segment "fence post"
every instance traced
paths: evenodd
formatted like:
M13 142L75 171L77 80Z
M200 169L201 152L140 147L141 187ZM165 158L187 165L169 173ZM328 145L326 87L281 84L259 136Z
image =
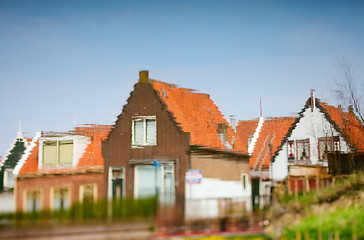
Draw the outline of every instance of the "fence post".
M304 238L305 240L309 240L309 233L306 231L304 234Z
M340 240L339 232L337 231L335 231L335 238L333 239L337 240Z
M355 231L352 236L352 238L353 240L357 240L357 235Z
M294 187L295 195L295 199L298 199L298 179L296 178L294 179L294 183L295 189Z
M320 230L318 230L318 240L323 240L322 233L322 231Z
M296 240L301 240L301 235L299 231L296 231Z

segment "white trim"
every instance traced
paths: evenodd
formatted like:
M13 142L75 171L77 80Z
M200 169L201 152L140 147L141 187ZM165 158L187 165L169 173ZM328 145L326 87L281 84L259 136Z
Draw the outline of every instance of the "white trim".
M39 133L38 131L35 136L29 145L24 152L23 156L22 157L18 162L14 169L13 174L14 176L19 174L20 171L23 166L28 158L30 156L31 152L36 145L36 143L41 135L40 131Z
M67 189L68 205L64 207L64 210L66 210L70 209L71 204L70 199L71 201L71 194L70 187L68 186L63 186L65 187L59 186L55 186L57 187L51 187L50 196L50 208L51 210L55 210L54 207L54 196L55 190L63 189ZM58 208L57 210L59 210Z
M71 167L76 167L78 163L79 159L81 159L87 147L91 142L90 137L79 135L66 135L68 136L54 137L41 137L39 140L39 145L38 164L38 168L41 169L43 168L43 142L48 141L56 141L71 140L73 141L72 158L72 163L71 165L59 166L54 166L54 168L59 168L73 166Z
M94 197L93 201L95 202L97 201L97 197L98 193L97 195L98 188L96 183L92 183L90 184L86 184L80 185L79 190L79 202L81 202L82 204L84 197L83 199L84 195L84 191L85 187L92 186L93 190L93 199Z
M264 118L262 117L260 117L258 125L253 136L252 140L249 145L248 148L248 154L251 155L253 154L251 153L253 153L256 142L259 137L260 132L262 127L264 123Z
M122 169L122 176L123 182L121 196L125 196L125 168L123 167L117 167L109 166L108 173L108 199L111 200L112 198L112 182L113 178L112 173L113 169L117 170L118 169Z
M132 116L132 125L131 132L132 138L131 140L132 144L132 148L140 148L146 146L153 146L157 145L157 120L155 115L153 116ZM143 137L143 143L135 143L134 132L134 126L135 126L134 122L139 120L143 121L143 132L144 130ZM147 138L147 131L146 120L155 120L155 142L153 143L147 143L146 140L147 142L146 136Z

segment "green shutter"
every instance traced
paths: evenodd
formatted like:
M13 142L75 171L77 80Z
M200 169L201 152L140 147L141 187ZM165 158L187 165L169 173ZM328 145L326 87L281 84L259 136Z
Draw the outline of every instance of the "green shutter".
M46 141L44 142L43 143L43 167L52 167L57 166L57 142L55 141Z
M68 165L72 165L73 155L73 141L71 140L62 140L64 141L59 141L59 165L61 166Z

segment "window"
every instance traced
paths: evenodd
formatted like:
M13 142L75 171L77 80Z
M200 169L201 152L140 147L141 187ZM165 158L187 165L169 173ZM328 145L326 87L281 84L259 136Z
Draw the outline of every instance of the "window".
M146 117L135 117L132 122L132 145L136 146L141 145L139 146L148 145L156 145L156 117L154 116L148 116Z
M4 187L9 188L14 188L14 180L13 169L5 169L4 174Z
M147 197L154 196L158 194L159 201L163 204L170 205L174 203L174 168L173 164L165 164L157 167L150 165L140 165L135 167L135 172L134 195L137 198L142 198Z
M57 189L52 189L52 198L53 204L52 209L54 210L58 210L62 211L68 209L69 207L69 192L68 188L55 188Z
M56 141L44 141L43 143L43 147L42 166L45 167L56 167L63 166L72 165L73 159L73 140L58 140Z
M336 136L332 137L322 137L318 139L318 141L319 147L318 145L319 151L319 156L320 160L325 159L325 154L329 152L338 151L340 150L340 146L339 144L340 140L339 136Z
M80 186L80 202L94 202L97 198L97 188L96 184L86 184L88 185L84 185Z
M301 139L303 140L298 140L296 141L297 149L297 160L309 160L310 158L310 146L309 139Z
M109 171L110 177L111 177L110 181L111 187L109 191L110 191L110 195L109 196L114 199L121 198L123 195L123 187L124 173L124 169L122 168L115 168L111 167Z
M293 140L289 140L288 143L288 159L290 160L294 160L295 158L295 147L294 142Z
M28 212L36 212L41 210L41 191L39 190L27 190L25 193L25 211Z

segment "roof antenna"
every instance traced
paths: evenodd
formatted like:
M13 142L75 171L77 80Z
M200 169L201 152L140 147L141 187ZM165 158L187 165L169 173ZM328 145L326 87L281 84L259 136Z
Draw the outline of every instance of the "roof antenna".
M74 116L74 128L76 126L77 118L75 113Z
M19 119L19 126L17 134L17 138L23 138L23 135L21 134L23 134L21 130L21 119Z
M262 117L262 97L260 97L260 117Z

